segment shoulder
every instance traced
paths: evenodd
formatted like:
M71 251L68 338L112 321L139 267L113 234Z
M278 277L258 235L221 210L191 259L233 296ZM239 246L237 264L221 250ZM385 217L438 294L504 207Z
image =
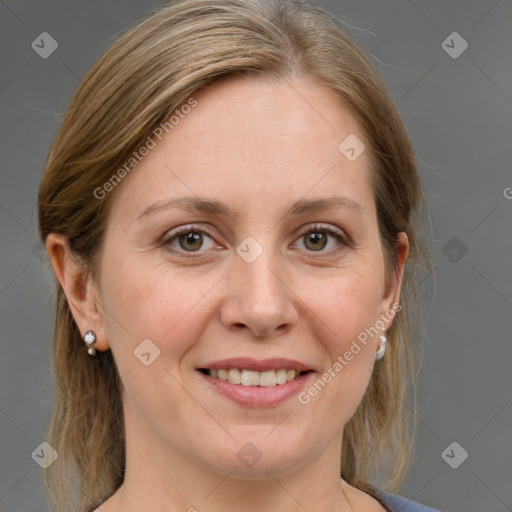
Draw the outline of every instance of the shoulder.
M377 491L376 493L379 499L393 512L440 512L439 510L421 504L401 496L387 493L382 491Z

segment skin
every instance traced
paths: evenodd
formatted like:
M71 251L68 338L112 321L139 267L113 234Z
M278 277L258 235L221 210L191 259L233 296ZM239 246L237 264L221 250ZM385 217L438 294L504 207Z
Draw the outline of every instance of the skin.
M294 397L275 407L251 409L238 405L213 390L195 369L215 360L236 356L293 358L316 369L312 383L342 354L365 328L371 326L399 300L401 278L408 245L403 233L398 272L387 281L366 152L352 162L337 150L340 143L351 132L364 141L364 135L345 105L317 82L230 78L195 95L198 104L115 189L97 281L83 277L68 254L63 236L51 234L46 247L82 334L93 328L98 337L97 350L112 350L122 379L127 441L127 466L125 482L98 510L105 512L130 511L246 510L382 511L383 507L373 498L339 480L339 463L343 429L363 397L373 369L379 337L372 338L311 402L305 406ZM191 195L226 203L236 215L219 215L167 207L141 215L153 203ZM337 193L359 204L359 209L343 206L294 215L288 210L296 200L325 198ZM209 229L196 253L176 237L166 243L165 234L190 223L194 230ZM132 353L148 337L160 349L160 355L149 367L142 364ZM263 253L250 264L236 253L237 246L250 235L263 247ZM236 454L248 441L254 444L262 455L260 461L250 468L241 463ZM313 231L327 238L327 245L312 246L303 232L318 222L323 226ZM321 228L329 227L346 237L349 246Z

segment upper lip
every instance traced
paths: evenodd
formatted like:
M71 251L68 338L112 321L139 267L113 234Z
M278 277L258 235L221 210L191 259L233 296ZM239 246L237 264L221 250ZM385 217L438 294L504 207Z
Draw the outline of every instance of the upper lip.
M245 357L237 357L235 358L228 358L208 363L198 368L199 369L232 369L249 370L261 372L269 370L275 370L282 369L304 371L312 370L312 368L298 361L285 358L277 358L257 359Z

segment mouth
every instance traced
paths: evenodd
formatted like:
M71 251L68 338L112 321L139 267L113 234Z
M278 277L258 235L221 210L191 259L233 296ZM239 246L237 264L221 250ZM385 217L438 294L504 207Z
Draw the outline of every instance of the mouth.
M243 357L239 358L230 358L202 365L196 369L207 386L216 393L242 406L252 408L270 408L275 407L296 395L310 382L315 370L300 362L282 358L259 360Z
M235 385L240 385L248 387L273 387L283 385L296 379L301 376L311 372L312 370L300 371L302 370L281 368L276 370L270 369L263 371L259 371L235 368L216 369L200 368L200 372L215 379L228 382Z

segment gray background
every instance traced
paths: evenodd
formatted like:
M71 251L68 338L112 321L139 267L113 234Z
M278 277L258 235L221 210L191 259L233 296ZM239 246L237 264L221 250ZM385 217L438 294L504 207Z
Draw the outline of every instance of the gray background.
M419 380L418 447L413 469L400 493L422 503L454 511L512 511L511 463L512 459L511 313L512 281L510 269L512 193L511 157L512 93L512 3L506 0L458 1L367 0L363 1L323 1L318 3L360 30L352 30L353 38L380 61L379 69L412 137L431 209L434 231L428 241L436 268L437 290L432 298L432 277L426 280L428 347ZM48 511L39 468L30 455L44 439L53 401L50 355L53 324L52 278L36 235L35 200L44 161L71 96L85 72L116 36L159 3L146 0L115 1L109 0L0 1L1 74L0 79L1 131L0 223L1 235L0 298L1 344L0 430L1 436L0 511ZM40 33L47 32L58 42L58 49L44 60L30 46ZM440 454L455 440L470 455L456 470L449 466ZM452 58L440 44L455 30L470 46L457 58ZM448 452L450 463L460 462L461 447ZM460 41L448 41L455 52L461 48Z

